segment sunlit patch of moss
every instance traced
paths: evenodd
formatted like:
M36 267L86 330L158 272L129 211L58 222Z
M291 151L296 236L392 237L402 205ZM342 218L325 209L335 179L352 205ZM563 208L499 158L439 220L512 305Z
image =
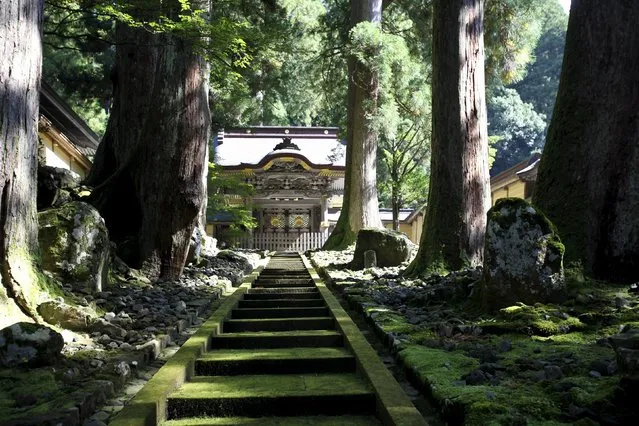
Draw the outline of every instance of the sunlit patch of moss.
M535 304L534 306L530 306L520 303L516 305L501 309L495 318L482 321L478 325L489 332L501 333L514 332L546 336L567 333L587 326L578 318L565 314L560 307L552 305Z
M378 325L387 333L400 334L404 334L412 332L416 329L416 327L406 322L406 318L400 314L392 311L381 308L368 308L368 312Z
M439 404L445 415L458 416L464 412L463 422L468 425L511 424L518 419L528 419L532 418L551 419L559 415L560 409L556 402L548 398L544 389L538 384L522 383L517 380L505 380L501 385L495 386L486 385L468 386L461 382L461 378L478 367L479 363L476 359L468 357L461 351L450 351L413 345L400 352L400 358L428 388L432 396Z
M614 376L610 377L591 378L586 376L580 377L570 377L569 380L575 386L570 389L570 394L574 403L579 406L589 408L594 411L598 411L607 405L610 405L615 396L615 392L618 390L619 378Z
M412 332L408 334L408 340L413 343L419 344L423 344L425 342L429 340L437 339L439 337L437 333L431 329L415 328Z

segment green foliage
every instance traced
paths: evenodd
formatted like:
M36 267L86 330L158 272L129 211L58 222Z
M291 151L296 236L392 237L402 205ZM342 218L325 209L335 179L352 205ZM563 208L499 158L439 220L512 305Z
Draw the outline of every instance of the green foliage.
M219 168L210 162L209 169L207 217L218 216L224 217L226 222L230 224L229 228L224 235L219 237L230 240L245 235L248 230L254 229L257 225L257 221L252 215L252 209L250 205L246 203L246 199L251 196L254 192L252 185L248 184L239 176L220 173Z
M526 76L511 87L517 90L524 102L531 103L538 112L545 115L549 123L552 114L558 87L563 57L568 17L556 1L548 1L544 13L542 33L534 52L535 60L528 65Z
M63 0L46 1L43 37L43 77L87 123L98 135L102 135L105 129L109 110L111 93L110 71L114 62L114 50L109 46L114 30L113 22L100 20L86 2Z
M549 0L497 0L485 2L485 26L484 33L486 48L486 80L490 84L500 81L510 83L520 80L525 74L526 65L532 60L534 48L541 33L542 23L540 17Z
M500 88L491 92L488 97L487 107L489 120L488 127L488 132L495 142L492 146L496 151L495 160L491 170L494 175L528 158L534 153L542 152L546 125L545 116L536 112L533 105L523 102L515 89Z

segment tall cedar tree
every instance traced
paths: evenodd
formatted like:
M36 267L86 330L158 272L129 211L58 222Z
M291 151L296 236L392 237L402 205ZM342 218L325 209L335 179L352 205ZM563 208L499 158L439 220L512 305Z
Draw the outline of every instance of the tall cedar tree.
M37 249L36 186L37 158L37 126L39 114L39 95L42 57L41 46L41 35L43 8L43 0L1 0L0 6L0 86L0 329L13 319L24 317L35 317L35 307L38 281L33 272Z
M348 63L348 72L349 80L348 87L346 168L343 207L335 229L325 244L324 249L342 248L354 242L358 231L365 227L383 227L379 215L376 179L377 134L370 120L376 109L379 90L379 77L377 72L351 56ZM382 0L351 0L351 28L362 22L371 22L381 25L382 11Z
M636 73L639 67L639 1L612 0L605 2L593 0L572 1L566 40L566 46L557 99L541 162L534 201L556 225L566 248L566 261L582 261L587 272L600 279L622 282L636 282L639 278L639 169L639 80Z
M490 205L487 129L485 99L483 26L484 0L435 0L433 6L433 51L432 110L433 120L431 146L431 163L430 188L426 219L417 256L406 271L407 275L416 276L426 271L440 269L454 270L480 264L482 260L487 211Z
M210 135L210 116L208 102L208 67L196 48L196 40L169 33L153 33L119 23L116 31L117 47L114 77L114 102L104 138L98 149L92 170L86 181L95 187L91 200L104 217L112 239L118 244L118 253L131 266L144 269L163 278L174 279L180 276L187 256L189 241L204 199L203 178L207 143ZM136 17L142 21L155 19L161 15L177 20L180 12L180 1L157 3L157 8L140 10ZM208 10L210 1L191 2L193 7Z

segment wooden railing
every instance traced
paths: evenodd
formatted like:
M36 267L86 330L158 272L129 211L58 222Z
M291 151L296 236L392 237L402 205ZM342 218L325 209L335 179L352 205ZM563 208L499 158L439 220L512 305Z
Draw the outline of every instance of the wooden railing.
M279 251L305 251L320 248L324 243L328 237L328 233L318 232L307 232L303 233L254 233L253 235L239 238L234 241L234 245L240 248Z

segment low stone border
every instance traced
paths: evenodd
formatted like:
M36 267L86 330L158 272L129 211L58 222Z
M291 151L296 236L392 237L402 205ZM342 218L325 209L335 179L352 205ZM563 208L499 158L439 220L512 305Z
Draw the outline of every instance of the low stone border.
M429 398L432 403L439 405L439 401L432 397L431 389L429 384L421 379L412 366L406 364L403 358L397 356L400 344L392 334L385 332L383 328L367 313L365 307L347 297L346 300L351 308L362 315L371 326L377 336L389 349L395 361L403 370L409 383L424 395ZM312 259L308 262L317 268L316 271L332 290L336 291L341 295L343 288L336 284L333 278L321 267L317 266Z
M378 355L355 324L341 306L333 294L329 291L324 282L306 257L302 256L303 261L321 294L335 318L338 328L343 334L347 345L357 356L358 370L373 387L376 393L377 401L377 414L384 425L407 426L427 425L425 420L406 395L392 375L379 359Z
M198 330L194 335L185 342L182 346L136 395L124 409L109 423L113 426L140 426L145 425L154 426L165 420L167 395L180 386L194 374L194 362L208 348L210 337L220 333L223 321L227 318L242 296L248 290L263 268L259 267L252 272L233 293L226 298L213 314Z

